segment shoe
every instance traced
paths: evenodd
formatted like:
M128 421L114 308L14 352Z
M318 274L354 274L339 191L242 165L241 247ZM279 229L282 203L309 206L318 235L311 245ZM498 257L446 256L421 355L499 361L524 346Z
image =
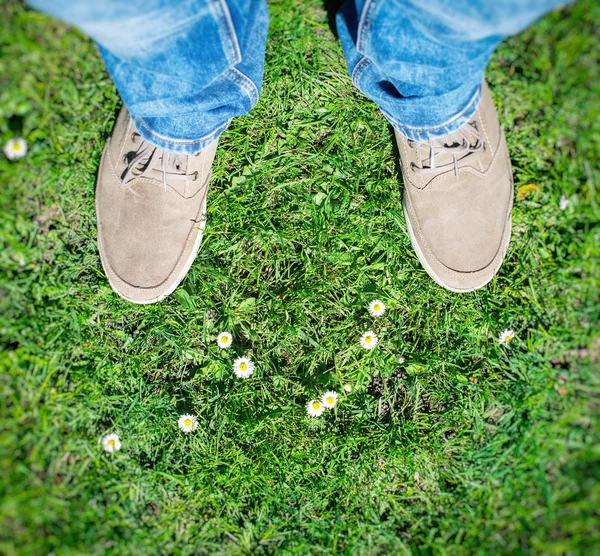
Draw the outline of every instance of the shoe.
M132 303L147 304L158 302L173 292L186 275L200 246L206 219L206 199L217 142L212 143L196 155L170 153L149 143L140 136L127 110L122 108L112 134L105 147L100 165L96 193L96 205L99 249L102 265L111 286L118 295Z
M511 214L514 194L511 164L505 140L487 84L483 82L481 102L471 121L456 131L437 139L423 142L411 141L396 130L395 135L400 154L404 183L403 208L411 243L421 263L429 275L444 288L456 292L470 292L485 286L498 271L507 251L511 232Z

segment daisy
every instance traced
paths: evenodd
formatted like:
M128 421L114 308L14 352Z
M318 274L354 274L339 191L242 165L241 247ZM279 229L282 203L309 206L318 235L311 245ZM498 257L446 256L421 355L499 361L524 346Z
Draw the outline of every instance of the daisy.
M196 417L192 415L185 414L181 415L177 422L180 429L185 432L191 432L195 430L198 426L198 422Z
M384 314L386 307L382 301L378 300L373 300L369 305L369 313L374 317L378 317Z
M378 339L374 332L370 331L366 331L360 339L360 343L362 347L368 350L374 349L378 342Z
M352 386L349 384L345 384L343 388L345 392L350 393L352 390Z
M314 417L318 417L322 415L325 409L324 405L320 401L316 400L310 400L307 405L307 411L308 415Z
M562 195L559 202L559 206L560 210L564 211L568 206L570 202L564 195Z
M111 453L117 451L121 449L121 442L119 436L113 433L107 435L102 438L102 443L103 447L106 452Z
M243 379L247 378L253 374L255 366L253 362L249 358L245 357L240 357L234 361L233 365L233 369L236 376Z
M221 349L225 349L229 347L232 343L232 335L228 332L222 332L218 335L217 340L217 344Z
M336 404L338 395L337 392L333 391L329 391L322 395L321 401L324 407L328 409L332 409Z
M25 156L27 152L27 142L22 138L17 139L10 139L5 145L3 149L4 153L9 160L14 160L19 159Z
M508 344L514 339L515 335L515 331L511 329L505 329L499 336L498 340L500 344Z

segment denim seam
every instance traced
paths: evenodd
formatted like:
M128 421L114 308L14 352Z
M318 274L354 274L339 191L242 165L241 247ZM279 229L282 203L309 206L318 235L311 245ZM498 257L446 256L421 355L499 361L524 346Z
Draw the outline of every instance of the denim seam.
M353 83L356 87L360 89L358 85L358 81L363 71L372 63L370 59L365 56L363 56L356 65L352 72L351 79Z
M253 106L258 102L259 96L258 90L256 86L252 80L242 72L236 68L232 67L227 74L227 77L239 85L250 98Z
M135 120L136 125L140 124L151 136L155 137L164 142L177 145L191 145L205 142L209 142L218 134L226 129L231 122L232 118L228 119L225 123L216 128L213 132L197 140L176 140L166 137L151 130L140 117L136 117Z
M372 23L375 10L376 2L375 0L367 0L363 8L357 33L357 51L364 55L365 51L366 34L369 30Z
M459 113L442 124L435 126L423 128L420 128L404 125L399 122L386 112L386 114L393 126L400 130L404 129L419 132L439 130L449 126L462 117L481 99L481 87L479 87L477 91L466 107L462 109Z
M221 11L227 27L228 32L228 36L231 41L234 54L234 58L237 63L241 62L242 58L236 31L235 30L229 9L225 0L218 0L221 7Z
M218 25L223 43L224 53L229 63L233 64L241 62L241 56L238 56L238 51L236 51L236 41L234 41L234 33L233 35L227 18L226 6L223 8L223 0L213 0L210 2Z

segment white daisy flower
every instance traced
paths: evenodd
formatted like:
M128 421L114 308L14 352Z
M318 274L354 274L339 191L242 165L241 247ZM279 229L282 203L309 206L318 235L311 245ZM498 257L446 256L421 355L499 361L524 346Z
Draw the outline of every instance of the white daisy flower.
M181 415L177 422L180 429L185 432L191 432L196 430L198 426L198 422L196 417L192 415L185 414Z
M559 206L560 210L564 211L568 206L570 202L568 198L565 197L565 195L562 195L559 202Z
M318 400L310 400L307 405L307 411L308 415L314 417L318 417L322 415L325 410L325 406Z
M499 336L498 340L500 344L508 344L514 339L515 335L515 331L511 329L505 329Z
M14 160L19 159L25 156L28 150L27 143L22 137L18 139L11 139L4 145L3 151L6 156L9 160Z
M102 438L102 443L103 447L106 452L111 453L117 451L121 449L121 442L119 436L116 434L112 433L107 435Z
M368 350L374 349L378 342L378 339L374 332L370 331L366 331L360 339L360 343L362 347Z
M249 358L245 357L240 357L234 361L233 365L233 369L236 376L243 379L247 378L253 374L255 366L253 362Z
M329 391L325 393L324 393L321 399L321 401L324 407L328 409L332 409L336 404L338 395L337 392L333 391Z
M352 390L352 386L349 384L345 384L343 388L345 392L350 393Z
M232 345L232 335L228 332L220 332L217 338L217 344L221 349L225 349Z
M369 305L369 313L374 317L378 317L384 314L386 307L384 303L379 300L373 300Z

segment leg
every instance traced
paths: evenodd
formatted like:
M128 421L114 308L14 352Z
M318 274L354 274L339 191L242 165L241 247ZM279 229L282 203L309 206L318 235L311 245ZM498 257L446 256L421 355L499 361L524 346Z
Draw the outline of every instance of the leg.
M354 84L376 102L395 130L404 180L403 206L407 228L413 247L423 267L434 280L450 291L470 292L486 285L498 271L506 253L510 239L513 196L512 170L504 136L488 89L483 77L489 58L503 36L517 32L557 2L553 0L432 0L425 2L414 0L347 0L338 16L339 31Z
M102 264L111 286L121 297L138 304L154 303L172 293L187 273L199 248L206 220L206 197L218 138L235 116L246 114L257 101L262 79L268 15L265 0L143 0L97 2L92 0L32 0L31 4L75 24L95 40L125 104L102 156L96 191L98 245Z
M353 82L364 94L376 102L393 127L412 140L419 141L443 136L467 123L475 112L481 97L481 84L490 57L499 43L505 36L518 33L551 8L564 3L558 0L509 0L505 1L485 0L432 0L425 2L418 0L347 0L337 18L339 33Z
M212 142L225 130L233 117L245 114L257 103L262 82L268 15L265 0L187 0L180 2L165 0L129 1L110 0L99 2L92 0L30 0L31 5L78 27L96 41L108 69L141 136L152 144L173 152L195 154Z

